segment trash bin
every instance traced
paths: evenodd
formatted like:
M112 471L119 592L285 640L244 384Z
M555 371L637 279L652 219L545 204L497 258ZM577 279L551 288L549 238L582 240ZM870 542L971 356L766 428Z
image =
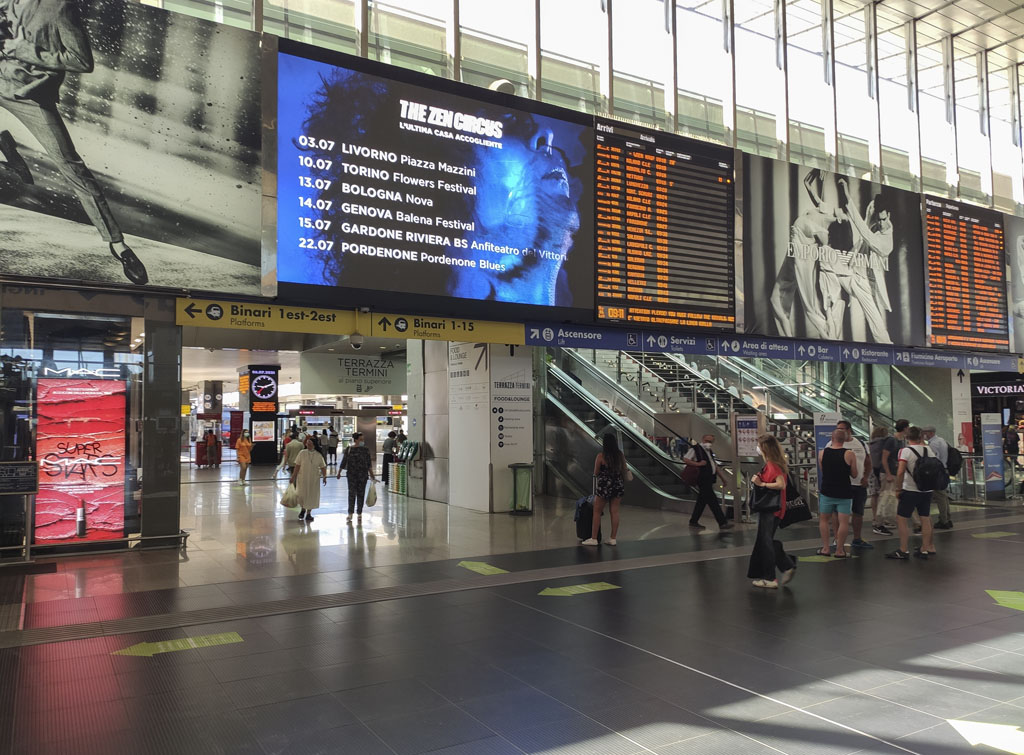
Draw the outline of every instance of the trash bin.
M514 463L508 465L513 474L513 486L511 515L532 515L533 509L532 479L534 466L532 463Z

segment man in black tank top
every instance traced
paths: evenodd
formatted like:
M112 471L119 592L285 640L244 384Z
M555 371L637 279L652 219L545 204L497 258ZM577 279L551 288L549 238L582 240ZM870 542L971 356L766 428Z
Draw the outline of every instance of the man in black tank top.
M847 438L845 429L837 429L832 432L831 443L819 453L820 478L819 483L819 529L823 544L818 554L846 558L845 540L849 530L852 508L853 491L850 478L858 475L857 460L854 452L843 447ZM834 554L830 551L830 526L835 528L837 548Z

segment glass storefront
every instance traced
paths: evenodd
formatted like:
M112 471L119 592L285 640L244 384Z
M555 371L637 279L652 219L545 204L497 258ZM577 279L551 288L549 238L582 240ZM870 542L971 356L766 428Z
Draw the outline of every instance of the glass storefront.
M161 459L163 439L178 432L180 371L162 358L163 346L174 348L180 341L179 329L157 311L165 309L161 299L35 288L7 287L3 292L3 307L0 311L0 442L3 462L35 462L38 468L38 492L34 495L0 495L0 560L18 560L36 556L124 549L144 545L172 545L178 542L179 507L176 456L166 463ZM79 304L92 311L69 311ZM104 308L119 314L99 314Z

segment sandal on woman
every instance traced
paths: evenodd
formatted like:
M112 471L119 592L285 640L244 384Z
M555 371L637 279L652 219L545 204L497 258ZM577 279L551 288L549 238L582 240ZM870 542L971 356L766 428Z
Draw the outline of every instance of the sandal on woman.
M834 558L842 558L844 559L849 557L849 555L845 551L841 552L837 551L836 553L832 554Z
M752 584L756 587L771 589L778 589L778 584L776 580L771 580L757 579L759 580L754 580Z
M830 551L823 547L816 550L816 555L823 556L827 557L832 555Z

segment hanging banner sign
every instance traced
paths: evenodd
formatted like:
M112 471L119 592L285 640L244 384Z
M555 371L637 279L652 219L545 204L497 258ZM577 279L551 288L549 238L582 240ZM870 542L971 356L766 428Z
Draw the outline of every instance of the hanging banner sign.
M1003 500L1006 495L1006 488L1003 469L1004 464L1003 453L1003 427L1001 413L980 413L983 458L984 458L986 496L990 499Z
M641 332L580 325L568 325L536 323L531 323L526 326L526 344L538 346L555 346L565 348L589 348L613 350L642 350Z
M766 358L792 360L796 358L796 345L794 341L764 338L757 338L739 335L735 337L724 337L720 339L719 353L723 356L735 356L747 358Z
M371 318L370 335L374 337L452 341L472 340L478 342L520 345L525 344L524 325L520 323L507 323L461 318L451 318L415 315L403 315L374 313L367 316Z
M274 332L284 332L338 335L347 335L356 331L356 315L354 311L334 310L312 307L295 307L259 302L240 302L178 298L176 302L176 325Z

